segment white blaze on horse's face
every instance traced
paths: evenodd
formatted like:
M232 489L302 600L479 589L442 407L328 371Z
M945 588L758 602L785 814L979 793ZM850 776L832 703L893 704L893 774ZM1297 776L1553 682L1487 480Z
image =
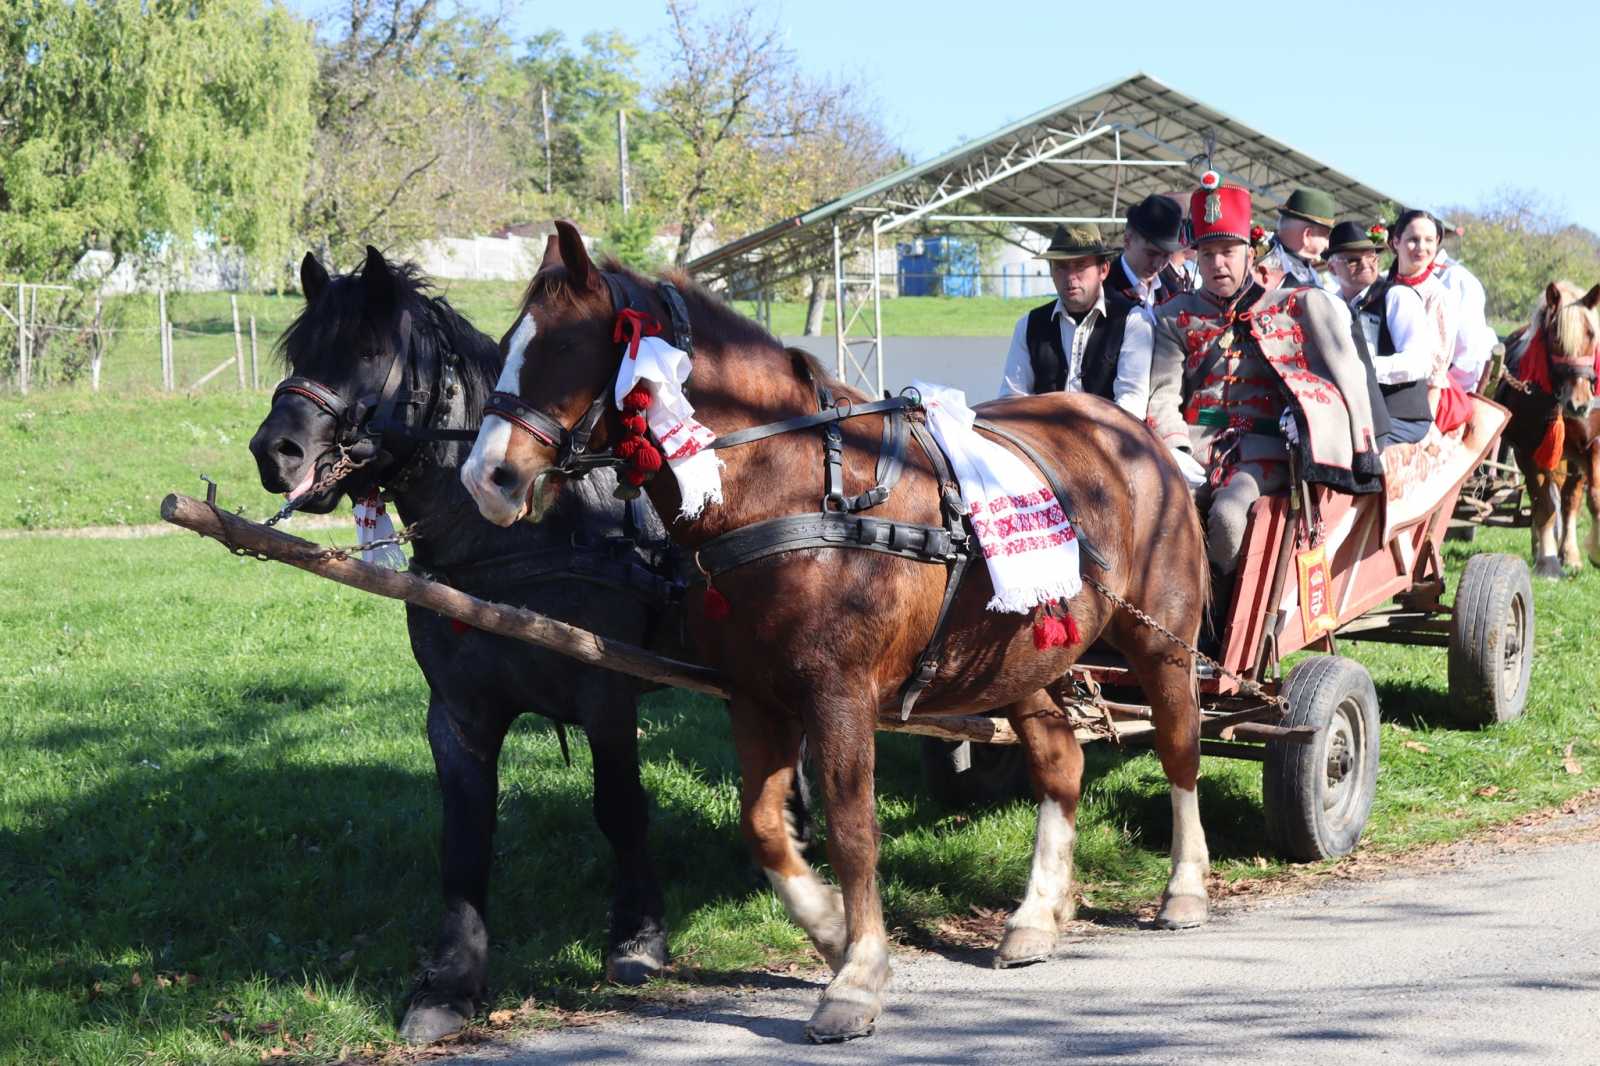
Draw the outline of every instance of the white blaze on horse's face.
M527 486L520 478L508 479L503 472L513 431L511 423L491 413L484 418L472 451L460 470L460 477L485 518L499 525L508 526L517 521L527 510ZM498 391L520 396L520 378L526 352L536 333L536 325L531 314L524 314L508 342L507 359L496 387Z

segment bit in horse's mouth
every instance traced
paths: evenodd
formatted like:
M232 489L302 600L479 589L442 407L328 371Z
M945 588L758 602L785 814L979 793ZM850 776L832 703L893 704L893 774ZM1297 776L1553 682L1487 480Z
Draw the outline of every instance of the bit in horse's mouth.
M524 506L523 520L533 523L541 521L554 505L564 483L563 475L547 468L536 475L530 484L527 499Z

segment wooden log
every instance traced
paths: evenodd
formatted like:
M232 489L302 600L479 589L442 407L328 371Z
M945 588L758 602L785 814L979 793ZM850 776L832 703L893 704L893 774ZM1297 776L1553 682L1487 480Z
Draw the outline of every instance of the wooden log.
M450 587L408 574L389 570L351 558L330 558L322 546L224 512L192 497L170 493L161 504L162 519L225 544L236 546L358 589L430 609L474 627L528 642L589 664L648 680L725 698L728 694L716 672L700 665L664 658L631 644L605 638L529 610L485 602Z

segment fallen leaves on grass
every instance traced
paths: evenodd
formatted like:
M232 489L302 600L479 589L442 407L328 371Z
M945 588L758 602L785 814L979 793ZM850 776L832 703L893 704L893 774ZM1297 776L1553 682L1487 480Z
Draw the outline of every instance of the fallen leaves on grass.
M1474 794L1483 798L1492 798L1499 794L1500 790L1498 786L1491 785L1477 789Z
M1573 755L1574 742L1569 742L1563 753L1563 767L1568 775L1580 775L1583 771L1583 766Z
M1403 747L1425 754L1431 754L1431 749L1426 745L1410 739L1403 741Z

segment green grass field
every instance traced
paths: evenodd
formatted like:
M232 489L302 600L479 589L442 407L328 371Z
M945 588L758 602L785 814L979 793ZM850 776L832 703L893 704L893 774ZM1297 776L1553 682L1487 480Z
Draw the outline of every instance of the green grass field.
M1040 300L1007 300L994 297L972 298L915 297L883 301L883 327L886 335L917 336L928 335L1009 336L1019 316ZM102 367L102 390L114 394L161 388L157 296L139 293L107 300L105 324L113 329ZM232 315L227 293L177 293L168 295L168 316L174 327L174 364L177 389L186 390L234 354ZM263 387L270 387L280 374L271 349L304 304L299 295L240 294L238 298L247 383L249 372L249 318L256 317L259 374ZM477 327L496 338L511 325L523 287L519 282L439 281L437 288ZM798 335L804 330L804 302L776 302L771 307L771 326L778 335ZM201 387L207 393L238 391L236 370L230 366ZM821 332L830 337L833 332L833 305L829 301ZM754 305L741 302L736 307L753 315ZM38 373L49 384L49 366ZM78 387L88 390L87 372Z
M184 536L122 542L40 537L0 541L0 879L0 1064L251 1063L279 1051L308 1062L392 1042L397 1012L437 917L437 797L422 723L427 691L406 647L401 607L279 566L232 558L218 545ZM753 970L815 958L747 862L737 829L736 770L720 707L699 697L664 692L647 700L642 748L676 965L670 982L633 994L600 985L610 857L590 815L588 753L578 738L569 769L543 720L523 720L506 744L491 914L493 1009L518 1008L523 1024L554 1024L554 1008L593 1008L671 992L674 982L736 984ZM1600 785L1600 718L1588 650L1597 646L1600 570L1537 588L1537 643L1529 712L1517 722L1471 734L1438 727L1447 697L1443 651L1362 645L1353 652L1373 672L1386 718L1378 796L1363 848L1376 853L1459 836ZM162 492L195 488L199 468L224 479L223 503L260 515L274 502L255 489L243 447L265 398L222 396L100 406L86 396L46 396L0 404L0 470L8 526L152 521ZM915 740L884 735L878 749L886 907L897 936L924 943L971 907L1010 908L1026 881L1034 813L1025 803L952 813L922 795ZM1092 748L1076 858L1085 915L1121 915L1157 896L1165 877L1170 809L1156 760ZM1258 765L1206 758L1200 798L1217 874L1230 881L1282 872L1262 841ZM1474 550L1526 551L1525 533L1482 532ZM1448 544L1447 566L1458 574L1468 545Z

